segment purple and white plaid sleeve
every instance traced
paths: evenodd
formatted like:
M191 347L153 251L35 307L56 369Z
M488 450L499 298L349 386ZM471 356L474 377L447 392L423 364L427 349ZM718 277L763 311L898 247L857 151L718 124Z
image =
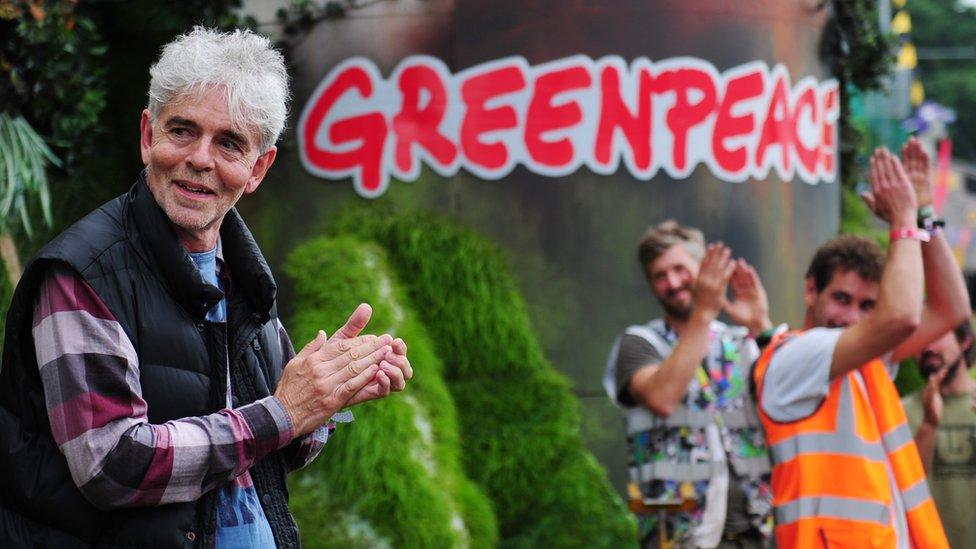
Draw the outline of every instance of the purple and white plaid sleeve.
M156 505L195 500L209 490L240 475L265 455L288 444L293 437L289 416L276 397L268 397L235 409L227 409L205 416L184 418L157 425L148 422L140 385L139 362L133 346L112 313L83 279L66 267L52 269L42 283L34 311L33 338L53 436L66 458L75 484L92 503L101 508Z
M307 434L295 439L284 452L287 466L290 471L302 468L311 463L321 452L330 437L334 433L337 423L350 423L353 419L351 411L344 411L337 414L326 424ZM283 359L282 364L282 370L296 354L286 330L280 321L276 319Z

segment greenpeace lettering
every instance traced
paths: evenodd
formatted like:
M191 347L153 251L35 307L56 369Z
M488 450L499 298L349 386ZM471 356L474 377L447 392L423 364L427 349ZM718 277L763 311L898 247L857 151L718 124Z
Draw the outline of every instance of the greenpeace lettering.
M495 60L452 74L441 60L427 56L408 56L385 80L370 59L352 58L336 66L320 83L303 110L297 130L302 163L312 174L329 179L352 177L357 192L366 198L383 195L392 177L405 182L417 180L423 163L442 176L453 176L460 168L487 180L498 180L520 165L537 174L555 177L567 175L584 166L597 174L615 174L621 165L638 180L649 180L662 170L673 179L686 178L701 164L722 180L733 182L766 178L772 168L784 182L796 177L809 184L837 180L837 123L840 102L837 81L804 77L793 86L785 68L754 61L720 72L708 61L687 56L653 62L640 57L629 64L616 55L595 60L579 55L533 66L520 56Z

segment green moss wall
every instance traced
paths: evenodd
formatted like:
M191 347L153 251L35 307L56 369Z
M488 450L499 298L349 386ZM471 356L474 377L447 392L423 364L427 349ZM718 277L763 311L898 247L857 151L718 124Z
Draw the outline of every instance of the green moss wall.
M635 545L635 527L621 499L612 489L603 470L583 446L580 434L580 412L567 381L544 356L502 252L482 236L428 215L388 215L373 210L343 215L332 224L333 234L355 234L376 241L386 249L391 266L409 292L409 298L427 328L445 367L444 375L458 409L464 470L489 494L498 517L503 547L623 547ZM320 278L330 277L332 272L321 270Z
M297 248L290 256L285 269L293 282L295 316L288 326L296 347L306 344L320 328L330 333L339 327L360 302L369 302L375 311L367 333L389 332L405 339L416 376L403 393L355 407L356 422L339 426L320 457L307 468L291 476L291 505L301 528L303 544L308 547L392 547L403 548L492 547L497 545L498 527L491 505L484 492L463 474L456 408L442 378L443 363L420 319L413 311L379 246L349 238L317 239Z

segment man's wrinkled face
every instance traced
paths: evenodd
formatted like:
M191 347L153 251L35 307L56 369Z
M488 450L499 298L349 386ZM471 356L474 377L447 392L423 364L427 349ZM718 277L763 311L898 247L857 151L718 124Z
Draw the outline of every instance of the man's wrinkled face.
M147 181L150 191L172 222L184 243L202 239L215 241L223 217L243 195L255 191L276 156L274 148L261 155L257 129L237 127L232 121L222 88L211 88L200 96L187 95L164 106L153 123L148 111L143 111L141 126L141 151L143 161L147 167Z
M699 263L687 250L683 245L678 244L671 247L665 252L648 265L646 269L652 292L668 315L681 319L687 318L691 314L693 298L692 289L698 274Z
M918 364L922 374L927 377L938 372L943 369L949 367L956 367L963 358L963 350L957 339L953 331L945 334L924 349L918 359ZM950 381L952 372L947 376L944 382Z
M879 283L867 280L855 271L838 269L824 289L818 293L812 276L806 279L805 302L813 317L814 327L847 327L857 322L874 309L879 293Z

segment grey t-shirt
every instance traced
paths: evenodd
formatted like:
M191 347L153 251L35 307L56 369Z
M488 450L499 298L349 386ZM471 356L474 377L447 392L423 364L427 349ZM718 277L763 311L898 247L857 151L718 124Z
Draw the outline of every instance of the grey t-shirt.
M631 334L624 334L621 338L618 350L616 365L616 377L617 399L620 404L627 407L632 407L637 405L628 388L630 380L639 369L646 366L660 363L663 359L660 353L643 337ZM726 521L724 528L725 532L741 533L751 528L751 522L747 511L748 507L748 500L739 475L735 473L733 468L729 466L730 480L727 501ZM675 337L672 332L668 336Z
M618 351L616 366L616 375L617 399L622 405L630 407L638 405L628 390L629 380L641 368L648 365L661 363L663 357L658 352L646 339L640 336L631 334L624 334L621 339Z

